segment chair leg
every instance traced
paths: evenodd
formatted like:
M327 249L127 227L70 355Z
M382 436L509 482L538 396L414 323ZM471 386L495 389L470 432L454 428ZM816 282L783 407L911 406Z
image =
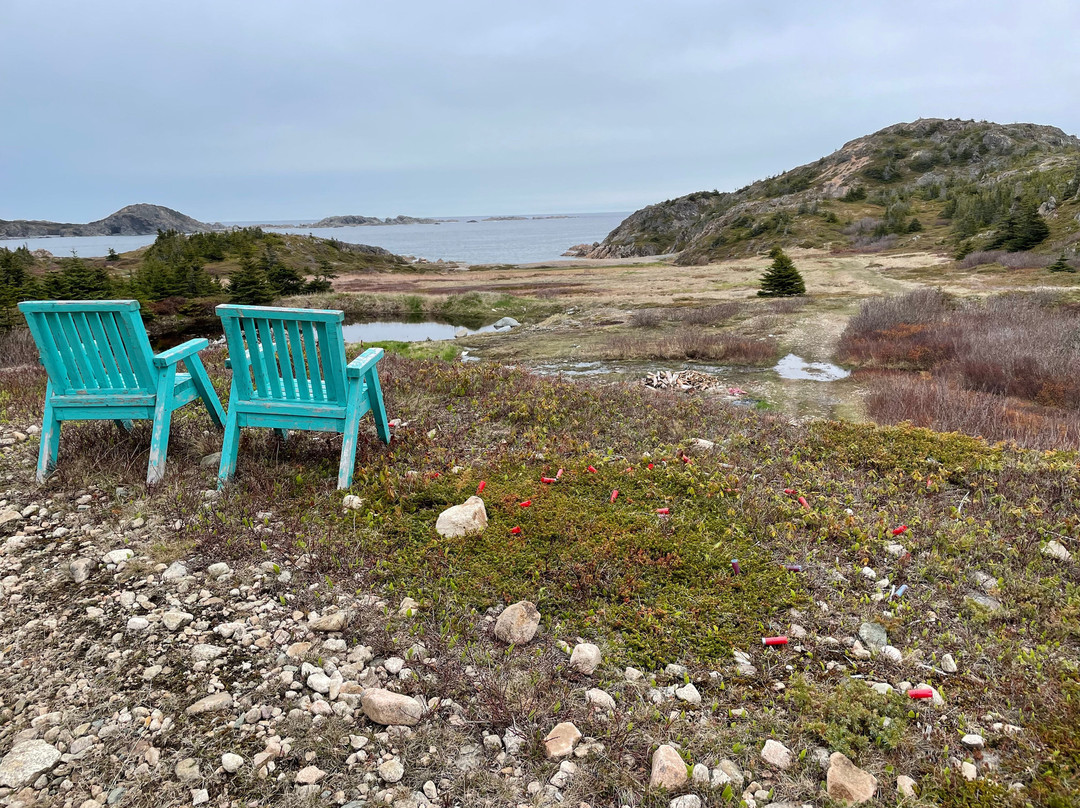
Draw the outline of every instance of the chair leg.
M240 433L238 422L238 411L236 405L235 386L234 382L224 429L224 434L218 474L218 489L222 488L231 477L235 474Z
M61 421L56 418L52 402L52 387L50 382L47 387L39 451L39 455L36 478L39 483L43 483L56 466L61 427Z
M205 405L212 420L219 429L223 428L226 417L215 390L210 382L208 375L198 355L194 354L183 361L191 374L192 382Z
M288 440L289 434L288 430L284 429L279 429L275 428L274 431L277 434L281 441L285 442Z
M153 422L150 453L147 476L147 484L158 483L163 477L167 458L169 434L171 427L173 391L175 387L176 364L173 364L161 372L158 383Z
M120 428L130 433L133 428L133 422L129 419L117 419L113 421L119 429Z
M389 444L391 439L388 417L386 412L379 379L377 369L373 367L365 374L366 380L367 392L370 408L374 418L378 436L384 443Z
M338 489L348 489L352 484L358 438L358 432L361 415L360 398L360 379L354 378L348 380L348 392L341 458L339 466Z

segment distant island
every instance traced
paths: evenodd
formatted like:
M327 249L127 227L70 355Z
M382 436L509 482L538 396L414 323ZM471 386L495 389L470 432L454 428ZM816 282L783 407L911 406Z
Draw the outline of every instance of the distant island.
M556 215L530 216L513 215L495 216L487 217L482 221L512 221L535 220L561 219L572 218L570 215L557 214Z
M416 224L440 224L439 220L428 218L420 218L402 215L390 218L382 219L378 217L358 215L340 215L326 217L316 222L293 225L270 224L263 227L300 227L325 228L363 226L378 226Z
M102 219L83 224L33 220L0 220L0 239L48 237L52 236L75 237L119 235L125 236L138 235L151 235L161 230L173 230L184 233L204 232L224 229L222 225L201 222L167 207L142 203L127 206Z

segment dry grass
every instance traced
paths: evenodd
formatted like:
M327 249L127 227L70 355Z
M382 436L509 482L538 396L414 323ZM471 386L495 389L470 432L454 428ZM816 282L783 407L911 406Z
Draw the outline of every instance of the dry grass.
M779 349L775 340L754 338L728 333L710 333L690 328L684 328L669 336L647 339L631 334L619 334L610 338L604 358L615 360L649 359L660 360L686 360L713 361L740 364L769 364L777 358Z

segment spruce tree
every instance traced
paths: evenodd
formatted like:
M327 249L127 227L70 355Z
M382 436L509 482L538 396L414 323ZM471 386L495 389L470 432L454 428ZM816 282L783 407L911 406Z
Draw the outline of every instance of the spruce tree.
M1063 252L1056 261L1048 267L1049 271L1054 272L1065 272L1074 273L1077 271L1066 259Z
M266 305L272 302L276 296L275 291L268 281L265 273L250 256L245 256L240 263L240 268L229 275L229 286L230 302L248 305Z
M778 245L769 252L773 261L769 269L761 279L761 288L757 295L765 297L794 296L804 294L806 290L804 280L792 261Z

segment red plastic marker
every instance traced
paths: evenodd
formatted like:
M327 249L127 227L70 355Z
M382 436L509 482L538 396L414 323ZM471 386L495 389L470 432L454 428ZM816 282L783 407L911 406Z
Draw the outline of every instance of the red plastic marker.
M551 477L546 477L542 476L540 479L541 483L546 484L552 484L557 482L557 478Z
M587 466L587 471L590 473L597 473L597 470L591 465Z
M518 504L521 507L528 507L532 504L531 500L526 500Z
M430 477L433 479L437 478L441 476L440 472L435 471L431 473Z
M785 494L789 496L792 496L796 494L796 490L794 489L789 488L785 488L783 492Z
M908 531L908 525L902 525L890 531L893 536L899 536Z
M514 526L510 531L510 533L515 535L519 534L523 531L522 530L520 526Z
M614 503L618 497L619 493L620 492L616 489L612 491L610 498L610 503Z
M810 507L805 497L803 496L799 496L798 501L801 506L807 509Z
M648 463L647 465L647 469L652 470L654 467L655 466L651 463Z
M732 569L734 574L737 575L741 574L741 567L740 562L736 559L732 559L731 564Z
M802 572L802 565L784 565L785 570L792 572Z
M666 507L656 509L656 513L662 515L666 515L670 514L670 508Z
M908 696L913 699L929 699L933 697L933 690L930 688L916 688L907 691Z
M762 638L763 646L775 646L786 645L789 641L787 636L779 636L775 637L768 637Z
M687 456L683 455L681 458L682 462L686 464L690 464L692 459Z
M477 494L481 493L484 489L486 486L486 481L481 480L478 486L477 490Z
M563 470L561 467L557 472L555 476L556 479L561 479L561 478L563 474Z

